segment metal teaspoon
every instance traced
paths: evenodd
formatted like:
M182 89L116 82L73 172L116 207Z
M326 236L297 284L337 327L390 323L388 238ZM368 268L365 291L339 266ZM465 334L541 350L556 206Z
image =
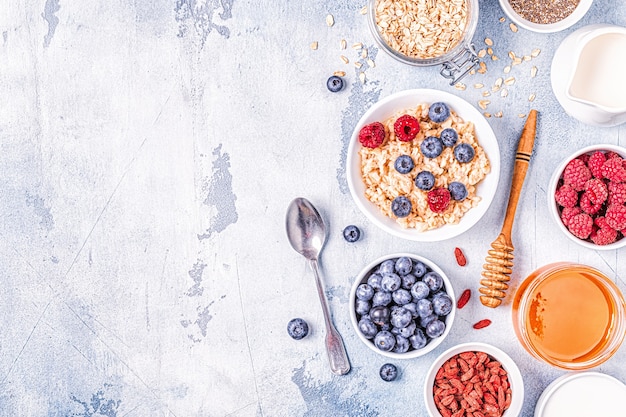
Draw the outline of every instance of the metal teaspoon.
M292 247L307 259L314 273L326 328L326 348L332 373L339 375L346 375L350 370L350 365L342 338L332 323L329 309L318 269L318 258L326 239L326 227L321 216L314 206L306 198L296 198L289 205L286 217L286 229L288 238Z

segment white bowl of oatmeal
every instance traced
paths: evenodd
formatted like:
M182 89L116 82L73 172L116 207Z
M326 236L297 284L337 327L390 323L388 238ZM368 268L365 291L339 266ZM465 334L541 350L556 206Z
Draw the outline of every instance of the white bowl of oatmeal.
M387 97L374 104L361 118L355 127L347 152L346 173L349 190L357 206L370 221L383 230L395 236L415 241L434 242L452 238L466 232L483 217L494 198L500 175L500 151L494 132L482 114L468 102L450 93L429 89L415 89L400 92ZM455 148L446 145L438 157L428 158L421 154L421 143L428 137L439 137L444 129L454 128L458 134L456 145L471 146L475 155L469 162L459 164L454 155ZM431 190L448 189L451 182L462 183L468 192L463 199L450 199L446 207L437 207L437 212L432 211L429 202ZM393 123L404 114L413 115L419 122L420 130L412 141L402 142L395 137ZM384 143L376 148L367 148L359 143L359 134L364 126L370 125L376 121L385 125L386 137ZM450 111L450 117L440 123L432 122L428 116L428 110L433 103L445 103ZM392 204L400 195L410 200L410 213L402 217L396 216L392 210ZM402 174L395 169L395 162L400 155L409 155L415 164L409 173ZM423 170L432 173L434 184L430 190L420 189L414 180Z
M500 5L507 16L517 25L523 28L534 32L543 33L551 33L564 30L574 25L587 13L594 0L499 0Z

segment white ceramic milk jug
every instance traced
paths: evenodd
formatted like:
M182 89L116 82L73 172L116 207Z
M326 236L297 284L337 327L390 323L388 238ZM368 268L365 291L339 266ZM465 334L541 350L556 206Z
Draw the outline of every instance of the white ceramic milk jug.
M574 32L565 38L555 53L551 69L551 84L556 97L566 112L573 117L585 123L600 126L614 126L626 122L626 27L604 24L586 26Z

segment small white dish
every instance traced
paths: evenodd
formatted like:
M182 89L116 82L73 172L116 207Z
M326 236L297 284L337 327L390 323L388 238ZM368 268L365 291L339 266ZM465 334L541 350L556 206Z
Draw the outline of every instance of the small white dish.
M351 288L349 300L349 312L352 325L360 340L369 348L375 352L384 356L394 359L410 359L420 357L430 352L440 345L449 333L455 318L456 306L456 299L453 288L449 279L445 273L434 263L428 259L411 253L396 253L383 256L373 261L364 267L356 278ZM372 340L367 339L360 331L358 325L358 320L355 305L357 287L362 283L366 283L372 272L384 261L395 258L407 257L421 262L442 277L445 291L452 300L452 310L445 318L445 323L446 327L444 333L440 336L429 341L423 348L402 353L390 352L382 351L375 346Z
M581 0L575 10L567 17L557 22L549 24L543 24L535 23L524 18L517 13L510 4L509 0L499 0L500 6L508 17L518 26L531 31L541 33L552 33L564 30L574 25L587 13L593 2L593 0Z
M399 92L382 99L365 112L355 127L347 150L346 173L348 186L353 199L360 210L370 221L383 230L395 236L415 241L430 242L440 241L458 236L471 228L483 217L493 200L497 189L500 173L500 152L497 139L490 125L481 113L471 104L459 97L447 92L430 89L414 89ZM368 200L365 195L365 185L361 176L361 163L359 153L361 145L358 140L359 131L364 125L377 121L383 121L402 109L409 108L414 108L421 103L433 103L444 102L463 119L474 123L476 137L490 161L491 171L477 186L477 194L481 199L477 206L470 209L457 224L447 224L439 228L425 231L404 228L393 219L384 215L376 205Z
M436 359L428 370L424 387L424 398L427 410L430 417L440 417L441 415L435 404L433 391L436 375L438 371L448 359L458 354L465 352L484 352L502 364L502 368L508 373L508 379L511 389L511 402L509 407L503 412L502 417L516 417L520 414L524 400L524 388L523 379L519 369L513 360L504 352L498 348L489 344L477 342L469 342L457 345L445 351Z
M626 159L626 148L614 145L606 144L599 144L585 147L573 153L563 160L555 169L550 180L547 191L547 201L550 214L559 229L570 239L576 243L586 248L596 250L613 250L622 248L626 246L626 237L623 237L615 242L607 245L598 245L588 240L584 240L574 236L562 222L559 207L555 200L555 194L563 172L567 164L572 160L584 154L590 154L598 150L605 151L614 151Z
M624 414L624 407L620 400L626 397L626 385L612 376L598 372L579 372L566 374L558 378L546 387L536 404L534 417L559 417L563 416L574 417L599 416L616 416Z

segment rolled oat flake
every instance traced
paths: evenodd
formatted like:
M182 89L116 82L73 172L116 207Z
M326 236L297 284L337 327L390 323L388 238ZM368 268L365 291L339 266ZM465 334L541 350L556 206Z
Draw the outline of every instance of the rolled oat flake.
M571 15L578 5L580 0L509 0L509 3L515 12L528 21L539 24L550 24L558 22L566 18Z

